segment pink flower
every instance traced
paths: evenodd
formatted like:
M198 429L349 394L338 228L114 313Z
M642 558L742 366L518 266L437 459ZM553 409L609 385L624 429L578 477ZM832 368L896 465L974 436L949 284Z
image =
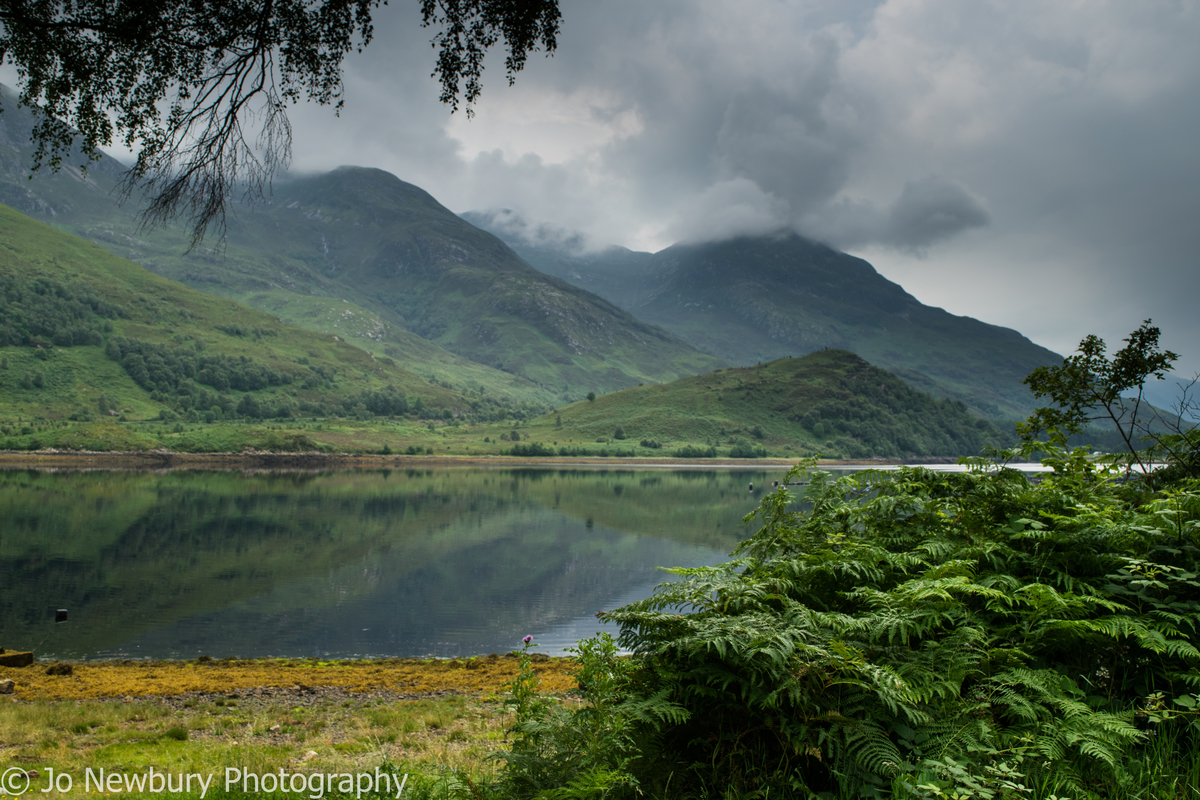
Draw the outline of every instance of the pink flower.
M532 640L534 638L530 635L526 635L522 640L525 644L529 644Z

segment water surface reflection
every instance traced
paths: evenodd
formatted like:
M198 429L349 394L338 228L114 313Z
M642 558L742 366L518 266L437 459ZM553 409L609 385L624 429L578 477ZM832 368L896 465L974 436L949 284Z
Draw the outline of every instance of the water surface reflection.
M594 613L647 595L664 576L656 567L716 564L749 532L741 521L783 471L516 469L490 468L323 473L119 472L55 473L28 471L0 473L0 621L0 645L36 649L40 657L328 656L458 656L511 650L527 632L537 636L545 652L555 652L598 629ZM54 608L69 608L70 622L54 624Z

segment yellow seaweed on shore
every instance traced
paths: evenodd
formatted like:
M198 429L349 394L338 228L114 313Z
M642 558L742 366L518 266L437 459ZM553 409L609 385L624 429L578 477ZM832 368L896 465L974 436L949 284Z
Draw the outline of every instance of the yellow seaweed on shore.
M180 661L113 661L73 662L71 675L47 675L45 663L37 663L25 668L4 670L0 677L15 680L14 698L24 701L96 699L174 695L192 692L224 693L261 687L330 686L353 692L380 690L415 695L454 693L477 695L501 693L519 670L518 661L510 655L456 660L393 659L330 661L291 659ZM537 661L535 665L544 693L559 694L575 689L577 685L571 671L574 659L555 658Z

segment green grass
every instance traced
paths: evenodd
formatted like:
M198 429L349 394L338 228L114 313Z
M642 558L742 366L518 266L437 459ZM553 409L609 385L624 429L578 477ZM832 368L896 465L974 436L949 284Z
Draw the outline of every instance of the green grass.
M5 745L5 763L40 773L32 780L29 796L54 798L82 796L90 769L94 794L96 778L101 775L144 776L153 772L176 776L188 774L210 777L206 798L263 796L234 785L228 792L224 785L227 767L253 773L349 774L370 773L381 767L411 776L404 795L411 798L431 789L440 775L465 774L483 782L495 778L496 765L486 757L502 744L506 721L494 704L455 696L445 698L384 703L365 699L348 702L323 701L314 706L290 708L282 702L248 714L205 703L178 712L156 702L41 702L0 706L0 741ZM52 790L51 775L70 776L72 792ZM158 797L162 792L120 792L124 798ZM183 796L200 797L199 777ZM337 791L327 791L325 796L343 796Z
M501 714L496 703L456 696L397 702L352 701L349 706L332 700L310 707L275 706L251 713L203 702L175 711L154 701L120 702L76 701L0 704L0 740L6 747L5 763L39 771L28 796L56 798L81 796L85 772L136 776L157 773L212 775L206 799L263 797L236 785L226 792L223 783L227 767L257 773L371 773L380 766L409 776L403 797L447 797L456 785L471 797L462 779L468 776L481 792L499 778L499 764L487 756L506 745L505 729L512 719ZM1200 794L1200 752L1157 737L1141 755L1122 765L1138 790L1113 794L1105 800L1190 800ZM74 778L73 793L42 792L50 769ZM1037 800L1065 797L1048 786L1032 786L1024 797ZM124 798L158 797L162 794L121 792ZM185 730L186 740L171 738L171 730ZM195 782L189 797L200 797Z

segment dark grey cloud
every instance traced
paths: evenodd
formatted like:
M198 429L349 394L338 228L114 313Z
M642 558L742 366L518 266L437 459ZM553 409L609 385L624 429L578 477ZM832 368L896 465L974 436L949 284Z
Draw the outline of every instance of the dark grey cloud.
M850 172L850 157L856 143L853 135L827 119L822 106L834 86L838 50L836 44L828 37L818 37L813 43L812 61L807 72L792 86L761 84L733 94L725 104L722 125L717 132L715 152L720 171L727 175L750 178L764 191L788 201L793 213L803 213L834 198L845 184Z
M784 200L761 189L756 182L743 176L713 184L682 204L675 222L669 229L672 240L690 243L725 240L738 236L756 236L773 234L789 228L789 204Z
M558 89L592 83L612 88L642 119L642 134L613 141L595 154L606 172L635 187L635 212L667 219L655 244L793 229L840 246L877 243L916 253L990 220L976 193L952 177L931 178L928 167L899 176L886 203L877 196L848 196L858 166L885 121L877 98L846 81L840 68L847 49L870 27L864 23L878 4L858 3L841 18L832 4L785 5L753 1L734 10L722 3L636 3L619 1L599 7L567 5L563 10L576 13L587 40L563 44L577 47L570 65L554 72Z
M1164 344L1186 355L1184 371L1200 371L1200 318L1192 307L1200 287L1200 149L1194 144L1200 125L1200 17L1193 2L1055 4L1032 0L983 5L952 0L605 0L563 0L564 29L554 59L533 58L512 89L505 85L502 62L493 59L476 119L469 123L438 104L428 32L418 28L416 9L400 4L379 9L376 43L348 61L345 110L339 120L327 109L300 107L295 112L297 169L325 169L348 163L377 165L425 188L454 211L506 207L535 229L579 232L589 242L655 250L674 242L790 228L861 254L924 301L1018 330L1064 353L1090 332L1116 343L1148 316L1163 327Z
M902 193L890 210L885 235L881 237L882 241L909 250L922 251L939 242L971 228L986 226L991 218L981 204L960 186L936 177L929 177L922 180L906 183Z
M869 244L881 244L918 256L924 256L930 248L967 230L988 225L991 217L981 203L961 186L936 176L928 176L906 183L899 197L886 208L880 208L869 202L843 200L821 206L800 219L798 227L801 232L837 247L849 249Z

